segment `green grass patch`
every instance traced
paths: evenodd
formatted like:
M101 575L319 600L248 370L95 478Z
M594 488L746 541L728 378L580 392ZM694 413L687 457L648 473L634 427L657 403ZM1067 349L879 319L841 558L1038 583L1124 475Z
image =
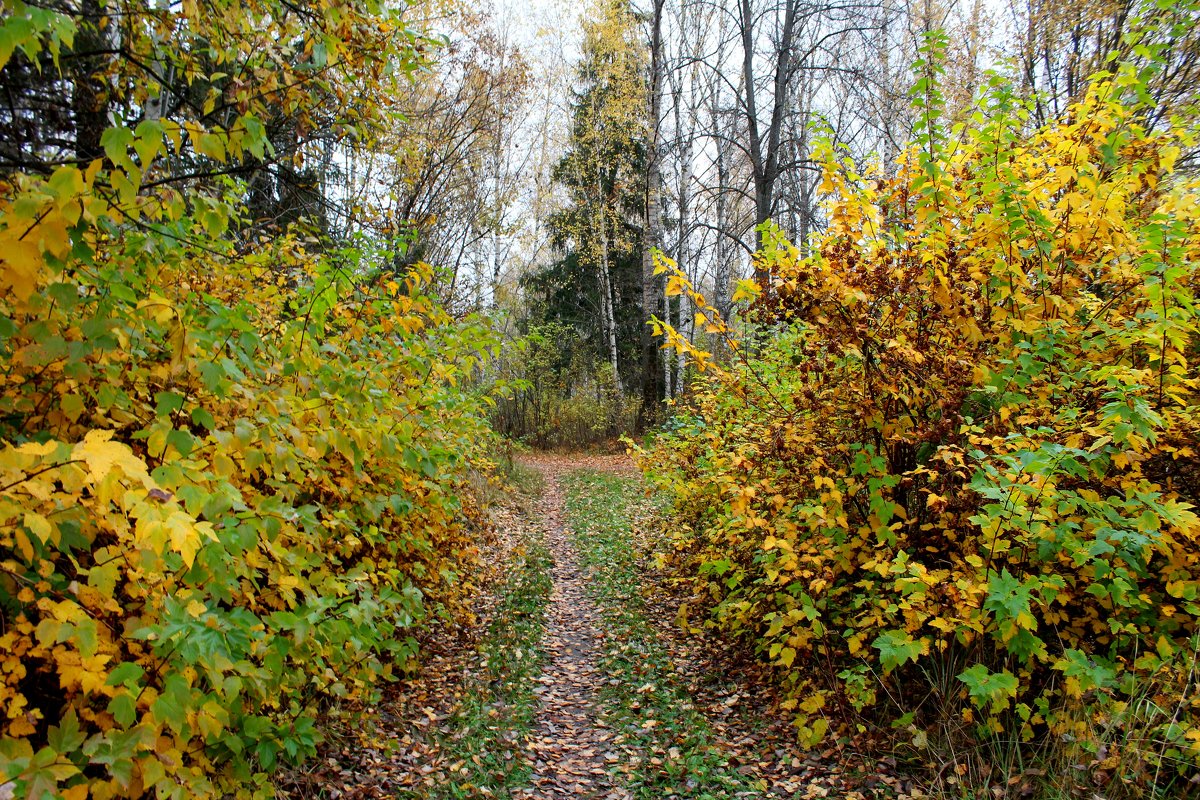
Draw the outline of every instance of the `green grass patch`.
M521 753L523 740L534 724L538 702L533 690L543 659L542 641L546 622L546 611L551 587L550 556L543 541L531 534L515 553L505 581L499 590L498 606L480 645L477 657L486 663L465 685L461 705L439 734L442 753L453 761L450 778L437 787L422 789L421 794L404 794L400 797L443 798L483 797L482 788L499 798L509 797L512 789L527 783L531 768Z
M624 742L642 754L637 764L622 766L629 789L639 798L726 798L747 792L765 789L733 770L721 751L704 716L695 708L682 681L673 668L669 652L648 619L642 592L642 556L632 535L631 505L642 500L637 478L582 470L565 478L567 518L583 569L589 574L589 590L602 612L608 634L601 666L611 679L599 689L607 723L625 737Z

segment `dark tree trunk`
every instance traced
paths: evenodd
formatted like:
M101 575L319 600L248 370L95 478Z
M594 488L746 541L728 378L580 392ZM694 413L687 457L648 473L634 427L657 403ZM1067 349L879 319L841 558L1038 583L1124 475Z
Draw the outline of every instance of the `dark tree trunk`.
M662 247L660 125L661 119L663 58L662 53L662 17L664 0L654 0L653 17L651 21L651 58L648 93L648 140L647 145L645 218L642 247L642 296L643 322L647 322L651 316L661 316L660 299L664 298L654 273L653 249ZM658 359L659 347L649 325L643 324L641 332L641 352L642 405L639 420L642 428L653 419L661 402L663 391L661 370Z
M75 156L81 162L86 163L105 155L100 139L108 124L108 93L104 75L105 59L100 53L105 49L105 31L100 27L104 13L99 0L82 0L78 31L75 37L74 50L78 57L71 60L72 106L75 140Z

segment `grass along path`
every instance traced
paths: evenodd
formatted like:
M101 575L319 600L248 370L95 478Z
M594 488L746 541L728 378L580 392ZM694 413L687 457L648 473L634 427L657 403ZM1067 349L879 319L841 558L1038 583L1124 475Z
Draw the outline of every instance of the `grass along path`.
M520 751L520 744L532 728L538 703L535 682L543 657L542 641L546 625L546 611L550 589L549 554L541 537L531 538L514 554L507 577L499 593L497 609L477 650L482 668L467 679L461 703L450 720L439 728L441 750L454 754L445 779L439 777L408 795L402 791L397 797L432 798L463 798L491 795L503 796L514 787L525 785L530 777L530 764Z
M281 794L293 798L399 798L405 800L447 800L459 798L512 798L514 789L528 785L532 767L524 749L539 707L536 678L540 673L551 583L550 558L542 528L545 511L539 498L537 473L516 472L520 489L490 509L496 535L487 541L489 578L475 605L476 623L435 626L422 645L420 674L389 688L384 701L374 708L344 710L342 718L358 717L355 725L328 721L321 756L289 779Z
M610 766L621 759L613 745L614 735L599 718L597 687L605 683L600 663L600 614L586 591L575 550L564 527L562 495L555 461L548 459L533 462L545 478L543 531L553 560L552 575L553 581L544 646L546 655L537 690L541 701L534 732L527 745L533 763L529 786L513 794L516 798L543 798L568 797L625 800L632 796L610 776Z
M493 515L500 530L499 578L484 630L471 661L477 666L463 670L461 685L455 690L457 704L448 716L430 715L425 740L430 747L411 774L420 781L396 793L394 797L433 800L487 797L512 798L514 790L528 784L532 767L522 748L533 727L539 703L536 680L541 670L551 588L551 557L546 545L545 522L547 513L540 478L524 473L520 496Z
M636 478L616 473L574 472L566 477L568 518L581 562L588 574L591 594L603 610L606 643L602 662L608 677L601 690L606 720L619 734L616 741L622 752L622 779L636 798L714 798L763 796L768 786L737 771L713 737L710 727L675 672L668 652L648 620L642 594L641 561L631 534L630 505L641 489Z
M664 589L650 561L652 519L662 511L643 495L641 480L631 472L576 471L565 474L567 517L592 596L602 612L605 645L601 663L608 677L600 693L605 723L617 731L621 781L638 798L803 798L903 800L922 795L894 773L895 761L872 759L856 752L852 743L836 743L815 752L800 749L786 712L774 707L773 691L757 662L734 662L732 653L722 642L685 635L675 626L679 599Z

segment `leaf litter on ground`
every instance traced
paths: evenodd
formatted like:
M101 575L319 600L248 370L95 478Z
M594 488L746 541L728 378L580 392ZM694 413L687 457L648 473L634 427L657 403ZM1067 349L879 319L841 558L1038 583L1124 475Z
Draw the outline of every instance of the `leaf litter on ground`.
M664 513L654 498L646 498L635 473L605 465L600 470L567 472L568 513L594 592L605 612L608 645L605 662L610 673L605 692L614 724L625 731L627 782L640 797L818 797L859 798L921 796L921 790L898 773L895 760L862 755L869 741L852 741L808 753L798 746L795 732L763 665L718 638L685 633L676 623L681 599L669 589L667 578L652 565L655 522Z
M421 640L421 656L417 672L387 689L378 707L344 709L338 719L326 720L327 740L317 762L290 774L282 787L290 798L431 798L508 797L510 786L526 784L530 767L524 745L537 703L533 685L542 659L541 641L550 586L549 559L538 524L546 517L537 497L507 493L489 508L490 528L481 534L488 556L482 560L486 573L478 580L482 587L465 619L442 619L429 626Z

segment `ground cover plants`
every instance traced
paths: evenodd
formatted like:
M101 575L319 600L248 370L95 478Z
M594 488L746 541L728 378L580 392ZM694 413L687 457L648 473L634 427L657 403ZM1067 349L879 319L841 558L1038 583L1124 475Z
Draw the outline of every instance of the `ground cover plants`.
M453 717L440 727L441 748L455 757L450 776L434 786L424 786L419 790L400 790L398 797L428 798L505 797L528 780L531 768L520 746L529 733L539 703L533 689L544 656L542 645L548 596L550 591L549 556L544 543L531 534L518 544L506 569L508 574L498 590L496 608L476 652L484 668L463 687L461 704L454 710Z
M1179 796L1192 788L1200 760L1200 696L1195 688L1200 606L1198 411L1200 191L1193 173L1175 170L1181 151L1196 144L1187 127L1151 126L1145 73L1115 65L1064 118L1027 135L1028 108L1002 76L993 77L968 125L948 126L941 117L937 36L928 41L912 95L922 120L894 178L868 178L831 147L823 155L829 229L804 254L768 225L755 261L771 281L739 286L760 328L722 364L663 325L667 340L707 371L666 432L638 454L652 483L673 498L675 517L662 557L692 599L685 621L749 643L778 669L804 741L841 736L867 722L894 729L897 743L934 765L941 789L972 780L976 790L1006 793L1096 788L1107 796ZM688 293L714 337L732 335L705 299L664 259L669 292ZM1071 767L1063 778L1025 775L1034 758Z
M1200 452L1200 272L1197 0L1102 3L1025 19L1046 64L1013 81L976 70L981 16L952 53L942 33L925 37L907 112L858 88L895 85L893 66L914 54L896 32L932 29L937 4L883 4L839 11L782 0L585 5L577 70L520 48L484 3L368 0L4 1L0 15L0 628L0 798L267 797L279 791L379 794L534 797L553 792L623 797L912 794L918 771L936 792L969 796L1200 794ZM667 427L633 450L670 513L657 540L634 528L636 480L624 473L624 458L532 457L547 490L518 515L486 507L511 489L494 481L496 453L598 446L655 426L668 408ZM764 670L798 738L744 703ZM885 164L853 164L875 141L911 128L914 139ZM856 750L882 742L910 760L865 776ZM748 671L725 670L713 643L731 644ZM739 262L739 241L762 234L752 266ZM665 628L708 633L694 649ZM677 352L656 354L647 319ZM1066 92L1037 90L1061 73ZM438 660L421 673L422 646Z

